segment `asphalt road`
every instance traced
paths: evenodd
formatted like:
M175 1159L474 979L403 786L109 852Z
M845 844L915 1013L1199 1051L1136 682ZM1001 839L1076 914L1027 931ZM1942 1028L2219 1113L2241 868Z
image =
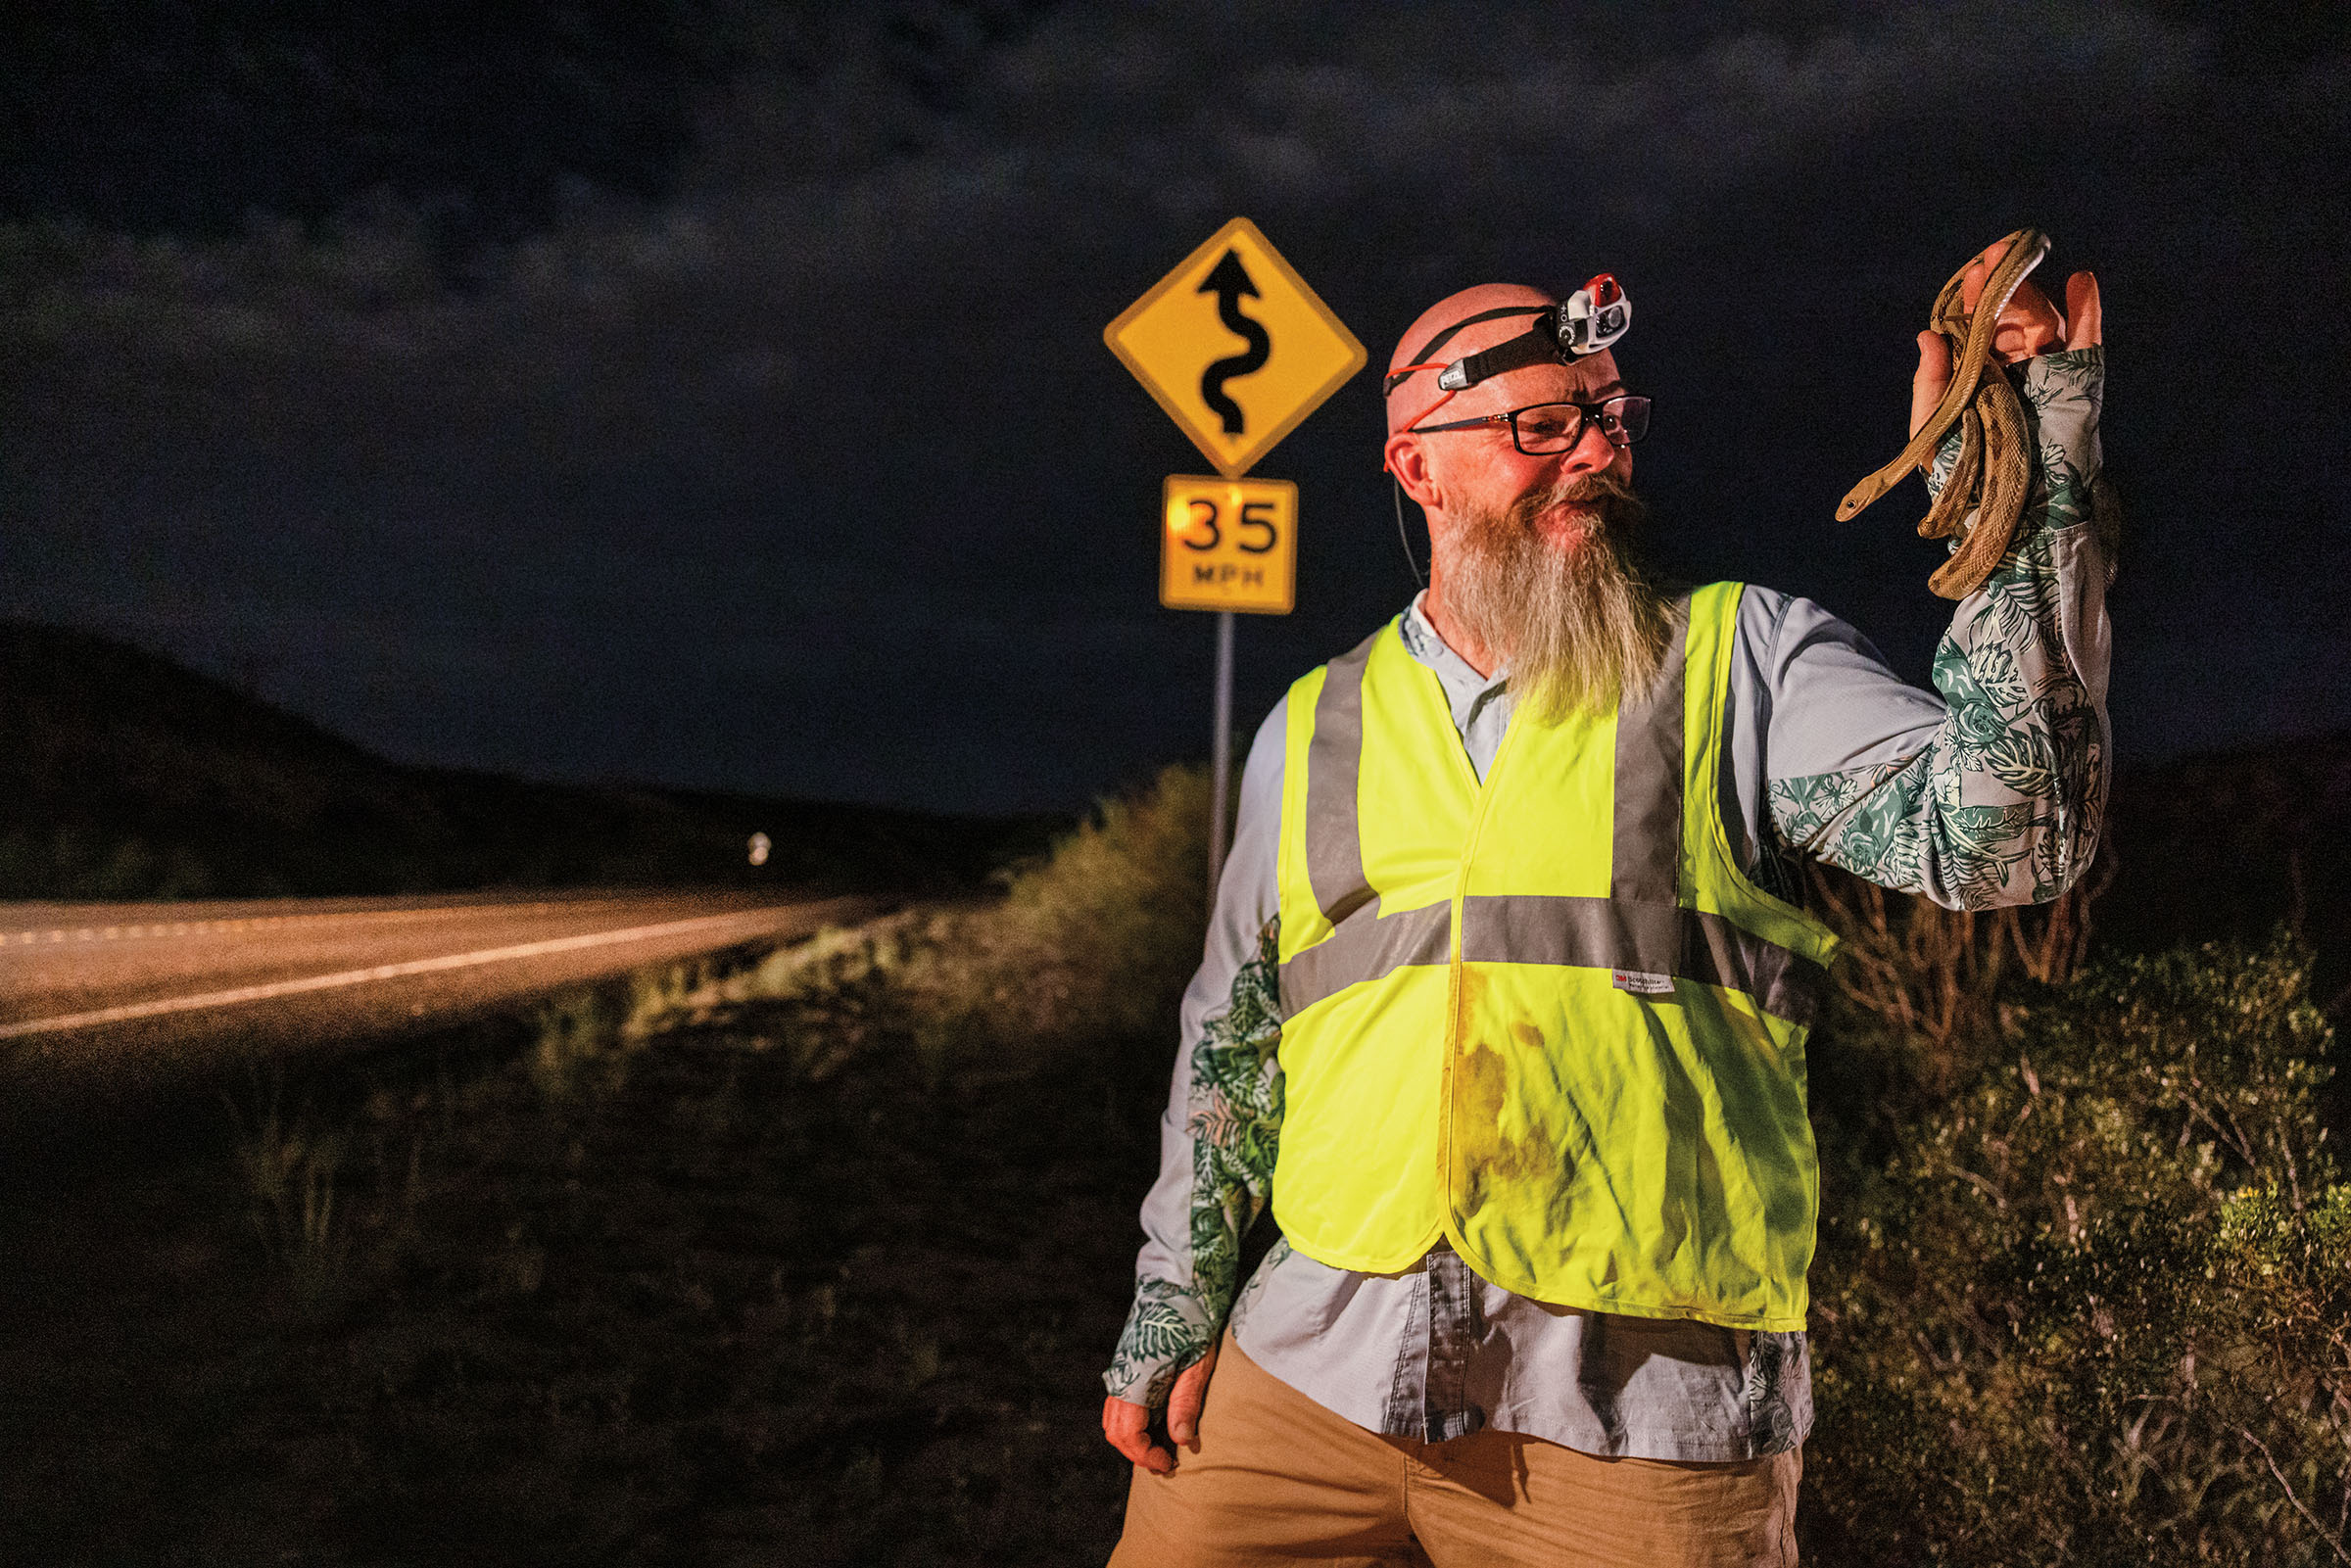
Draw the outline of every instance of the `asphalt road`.
M0 904L0 1093L45 1099L39 1091L130 1088L234 1063L437 1027L518 1006L536 997L648 965L755 943L784 941L870 916L882 906L871 898L795 899L772 894L636 892L155 904Z

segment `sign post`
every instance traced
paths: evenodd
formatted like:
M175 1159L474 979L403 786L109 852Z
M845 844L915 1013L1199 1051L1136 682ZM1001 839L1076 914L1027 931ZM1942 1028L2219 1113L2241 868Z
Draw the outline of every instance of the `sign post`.
M1248 218L1236 217L1221 228L1105 328L1105 343L1210 460L1223 478L1170 475L1164 487L1160 600L1168 608L1212 610L1218 614L1210 853L1211 901L1226 848L1235 612L1286 615L1294 606L1297 489L1286 481L1246 480L1241 476L1367 362L1363 347Z
M1210 856L1212 894L1226 852L1235 611L1285 615L1294 604L1297 488L1291 482L1170 475L1163 490L1160 603L1170 608L1217 611Z
M1231 770L1230 748L1234 645L1234 612L1226 610L1218 613L1215 675L1212 798L1209 842L1209 897L1212 908L1226 853L1228 832L1228 788Z

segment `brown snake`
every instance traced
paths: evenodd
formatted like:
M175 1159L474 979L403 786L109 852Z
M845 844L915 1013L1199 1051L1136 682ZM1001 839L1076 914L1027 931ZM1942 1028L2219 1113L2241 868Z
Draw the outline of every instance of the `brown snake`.
M1998 318L2019 286L2049 253L2050 238L2039 229L2022 228L2007 236L2005 255L1989 275L1972 314L1962 308L1963 279L1982 252L1945 282L1934 305L1929 325L1951 345L1954 372L1938 404L1898 455L1853 487L1837 508L1840 521L1855 516L1915 468L1925 468L1955 421L1961 427L1962 445L1956 464L1917 531L1925 538L1959 538L1952 556L1930 576L1929 586L1938 595L1956 600L1979 589L2007 550L2031 485L2032 459L2029 431L2016 391L1990 353ZM1965 522L1970 510L1977 514L1972 528Z

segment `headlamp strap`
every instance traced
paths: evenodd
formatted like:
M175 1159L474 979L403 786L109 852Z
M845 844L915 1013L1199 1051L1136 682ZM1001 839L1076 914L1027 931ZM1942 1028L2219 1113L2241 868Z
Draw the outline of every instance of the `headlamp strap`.
M1445 328L1421 347L1409 360L1413 368L1397 371L1388 376L1382 394L1392 391L1430 360L1432 356L1461 332L1473 325L1507 316L1545 314L1554 307L1517 305L1493 309L1473 314Z
M1549 330L1557 319L1555 310L1545 310L1529 331L1483 352L1463 357L1447 366L1436 381L1439 390L1462 391L1487 378L1531 364L1559 362L1572 356L1561 353L1555 330Z
M1533 315L1528 331L1480 353L1458 359L1442 369L1436 385L1445 392L1459 392L1491 377L1534 363L1569 362L1612 345L1629 327L1629 302L1613 274L1596 274L1566 300L1552 306L1510 306L1475 313L1444 329L1413 356L1406 368L1389 374L1382 391L1389 394L1411 375L1435 366L1432 357L1460 332L1477 323L1511 315Z

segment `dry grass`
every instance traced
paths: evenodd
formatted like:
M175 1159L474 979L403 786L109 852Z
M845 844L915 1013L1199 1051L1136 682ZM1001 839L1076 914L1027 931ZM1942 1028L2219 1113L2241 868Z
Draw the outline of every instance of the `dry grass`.
M1816 861L1805 862L1806 890L1813 908L1836 928L1844 944L1830 978L1848 1008L1908 1042L1936 1092L1945 1092L2000 1028L2000 1002L2019 978L2044 986L2062 984L2078 971L2092 949L2093 906L2112 877L2104 866L2088 881L2045 905L1974 912L1948 910L1924 898L1898 893Z

